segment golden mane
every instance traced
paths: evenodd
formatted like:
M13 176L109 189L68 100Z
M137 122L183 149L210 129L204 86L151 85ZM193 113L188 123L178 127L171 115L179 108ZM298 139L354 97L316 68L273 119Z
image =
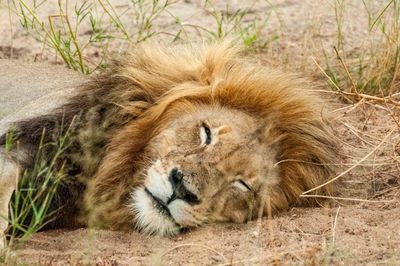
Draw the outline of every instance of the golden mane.
M143 151L148 143L163 127L167 122L180 117L184 113L189 113L200 105L222 106L228 108L239 110L264 121L268 126L264 133L270 141L271 148L277 151L277 162L281 183L270 188L271 206L273 210L285 208L292 204L312 203L308 200L300 200L301 193L321 184L336 171L332 163L336 160L337 148L331 129L321 113L322 107L320 100L309 91L310 85L299 77L267 68L259 64L250 63L242 57L241 50L230 42L222 42L209 46L190 48L183 46L168 48L153 43L139 46L133 53L123 56L120 60L115 62L108 72L97 77L84 90L85 97L95 97L98 102L104 102L115 106L108 109L106 123L119 126L113 127L105 133L108 139L105 155L93 177L86 196L86 205L95 225L106 224L118 229L132 222L127 205L123 206L132 188L139 185L141 181L133 178L135 172L148 163L143 156ZM319 194L331 194L332 186L328 185L315 192ZM83 130L80 134L83 140L85 134Z

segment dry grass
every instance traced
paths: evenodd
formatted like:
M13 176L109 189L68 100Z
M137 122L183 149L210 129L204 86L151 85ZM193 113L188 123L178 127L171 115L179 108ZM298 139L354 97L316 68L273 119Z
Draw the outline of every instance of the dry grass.
M394 104L399 105L400 79L400 74L399 70L400 62L400 7L398 2L390 0L376 10L372 10L371 2L363 1L365 10L359 12L366 12L368 19L368 34L371 42L361 51L350 53L343 45L343 41L345 34L341 28L344 19L343 15L346 5L341 1L337 1L338 5L335 10L339 9L338 13L343 14L337 18L338 32L338 45L333 47L334 53L332 58L337 58L337 62L331 59L326 64L328 69L323 73L329 76L329 80L335 91L345 95L347 100L358 101L364 98L388 102L394 102ZM376 96L376 98L367 98L372 95Z

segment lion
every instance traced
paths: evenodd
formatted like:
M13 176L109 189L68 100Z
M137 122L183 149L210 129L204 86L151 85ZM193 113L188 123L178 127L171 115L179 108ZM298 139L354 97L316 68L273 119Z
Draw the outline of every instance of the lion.
M113 62L107 71L94 76L77 90L72 98L50 113L14 123L12 129L18 140L18 146L7 152L5 148L7 133L0 138L0 159L3 165L0 181L3 188L0 197L0 214L8 215L8 203L17 184L15 177L31 168L40 143L44 141L50 142L68 130L70 143L56 162L67 173L58 189L54 208L60 211L50 223L54 226L84 226L117 230L137 230L146 234L172 236L186 229L208 224L229 222L244 223L271 212L275 213L288 207L315 204L315 199L299 197L302 193L325 182L334 175L338 151L332 128L325 115L323 101L310 90L312 86L301 77L268 68L245 56L242 48L231 41L223 41L212 44L168 47L154 43L143 44ZM314 192L323 195L330 195L334 189L330 183ZM50 145L44 147L45 159L54 158L55 149ZM37 180L44 178L38 175Z

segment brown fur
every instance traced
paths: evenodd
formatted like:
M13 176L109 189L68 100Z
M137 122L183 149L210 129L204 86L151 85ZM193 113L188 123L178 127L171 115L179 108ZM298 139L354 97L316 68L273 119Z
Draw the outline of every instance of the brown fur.
M294 75L283 73L252 63L240 56L240 50L229 42L194 48L180 47L165 48L155 44L139 46L132 54L124 55L120 60L116 61L106 73L94 77L90 83L83 85L78 95L52 115L45 116L17 124L21 142L33 151L40 139L41 128L46 127L48 131L54 131L61 122L69 124L75 116L73 142L63 159L68 161L78 184L65 194L69 197L74 194L78 203L71 209L81 209L82 216L78 223L118 229L131 228L135 218L127 203L133 188L143 184L143 179L137 175L150 166L146 151L153 140L170 122L179 118L181 114L194 112L201 106L218 106L239 111L253 118L262 126L257 135L273 151L271 160L280 179L279 183L272 185L265 191L259 191L264 199L269 196L272 210L280 210L292 205L313 203L299 198L301 193L324 182L334 174L333 164L337 158L337 149L331 129L322 114L322 105L320 100L309 92L310 85ZM319 190L317 194L330 194L333 188L329 185ZM26 161L27 167L32 162ZM82 197L84 188L87 192ZM83 200L86 207L82 207Z

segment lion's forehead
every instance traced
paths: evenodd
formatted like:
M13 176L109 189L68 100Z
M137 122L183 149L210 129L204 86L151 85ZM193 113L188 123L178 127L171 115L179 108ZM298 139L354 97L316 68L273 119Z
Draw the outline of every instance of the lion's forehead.
M240 110L221 106L217 105L196 105L196 108L191 110L187 113L183 113L178 119L171 120L167 127L174 127L181 126L185 127L187 124L203 121L208 121L211 126L219 126L225 124L236 125L240 129L245 129L249 127L253 127L257 122L257 118Z

